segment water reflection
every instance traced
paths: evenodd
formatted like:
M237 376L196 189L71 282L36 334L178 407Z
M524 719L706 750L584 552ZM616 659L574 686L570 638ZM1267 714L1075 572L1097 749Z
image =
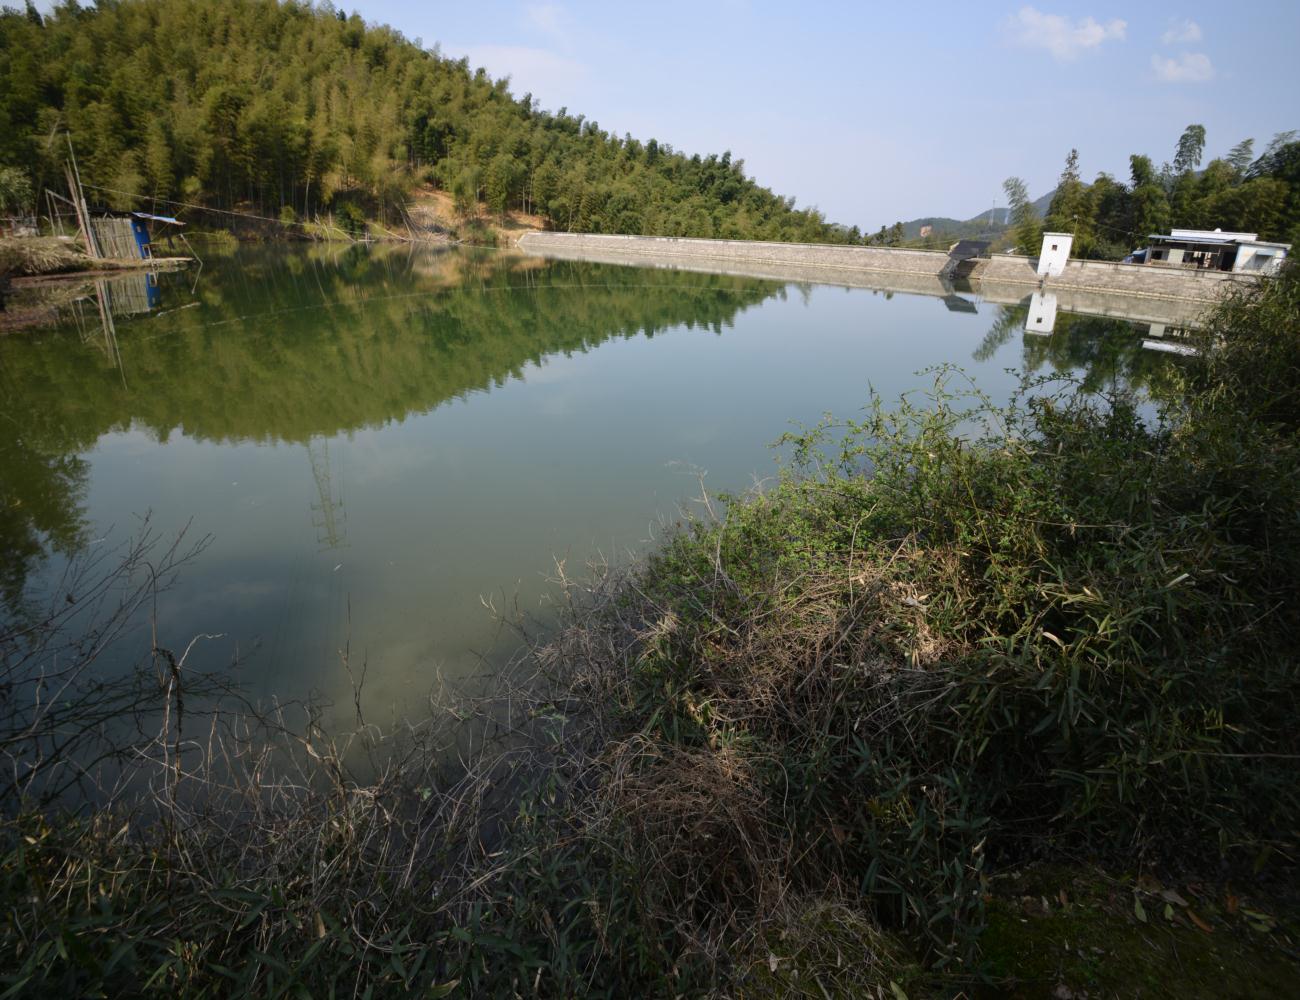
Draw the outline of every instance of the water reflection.
M68 557L110 526L129 531L132 515L167 506L178 523L212 503L178 462L150 483L121 481L148 441L224 447L294 445L310 484L300 500L320 552L337 551L349 543L337 456L358 433L398 426L416 416L540 371L548 359L577 357L612 338L650 337L672 328L724 330L742 310L784 292L776 282L655 272L630 281L618 269L568 265L546 267L499 254L409 253L402 249L322 248L302 252L248 251L211 261L196 288L188 275L137 272L59 289L53 329L27 331L0 343L0 600L15 613L30 578L52 557ZM127 508L88 503L90 455L112 441L131 445L100 469L101 488L137 493ZM370 474L390 460L416 467L422 456L369 447L362 451ZM270 516L267 498L252 498L233 524Z
M774 283L651 272L633 284L608 282L610 269L564 267L517 269L518 261L499 255L477 258L454 254L421 258L411 267L403 253L357 248L332 260L326 255L241 254L237 260L212 264L198 290L201 309L176 312L138 330L118 349L116 328L104 327L109 365L134 373L129 385L102 377L102 367L88 354L68 351L54 338L40 338L26 351L18 344L4 356L10 411L27 412L40 408L63 413L70 440L85 448L106 431L134 422L164 439L177 430L197 439L300 442L385 423L500 384L550 354L588 350L611 337L648 336L677 325L721 330L741 310L781 291ZM530 297L529 309L496 300L524 290L566 289L586 294ZM101 317L112 317L121 291L106 289Z
M1024 329L1026 333L1049 335L1053 332L1056 323L1058 302L1055 292L1039 290L1032 294L1029 301Z
M1198 350L1188 342L1199 326L1190 313L1183 313L1181 319L1140 324L1129 321L1127 326L1143 335L1141 343L1144 348L1184 356L1194 356ZM1057 321L1058 297L1055 291L1040 289L1028 298L1024 328L1024 333L1050 336L1054 332ZM1122 311L1113 309L1106 312L1107 316L1123 315Z
M1022 341L1019 365L1026 373L1058 372L1075 374L1083 391L1138 394L1160 388L1172 373L1169 357L1150 349L1151 325L1110 317L1057 312L1054 294L1037 293L1018 304L997 306L994 321L972 357L979 361L988 361L1018 338Z
M974 356L976 381L995 398L1008 396L1017 381L1007 367L1075 370L1088 384L1141 383L1171 359L1143 350L1131 324L1069 314L1063 300L1050 338L1024 335L1030 304L906 275L850 289L764 277L477 253L322 247L210 255L200 280L181 274L92 289L65 310L54 330L0 338L0 597L8 605L91 538L124 531L147 509L163 534L188 522L215 541L159 609L168 644L179 648L200 631L230 636L201 649L209 667L239 656L254 694L299 697L313 690L350 706L337 651L347 644L372 664L366 692L372 717L418 705L439 670L458 678L482 668L497 634L482 601L538 608L554 560L620 554L645 543L699 484L681 469L707 469L709 489L741 489L774 470L768 445L794 422L813 423L826 411L853 413L874 389L888 400L923 383L917 371Z
M969 313L973 314L978 313L977 303L971 299L960 296L954 292L944 296L943 301L948 311L952 312Z
M340 490L336 486L331 471L328 440L317 440L307 444L306 449L317 493L317 501L311 504L313 515L313 525L317 530L317 542L321 547L318 551L336 550L346 547L346 515Z

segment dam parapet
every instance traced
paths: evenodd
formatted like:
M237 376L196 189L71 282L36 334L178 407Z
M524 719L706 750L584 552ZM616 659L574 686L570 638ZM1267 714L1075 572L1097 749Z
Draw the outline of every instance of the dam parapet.
M952 258L944 251L897 248L571 233L528 232L517 243L525 253L549 257L738 274L780 280L801 281L943 296L952 290L946 276ZM1057 273L1039 274L1039 258L1005 253L970 262L967 279L978 292L987 285L995 298L1006 298L1016 289L1022 298L1036 289L1086 296L1119 296L1208 305L1219 300L1230 289L1259 282L1259 275L1089 260L1066 260Z

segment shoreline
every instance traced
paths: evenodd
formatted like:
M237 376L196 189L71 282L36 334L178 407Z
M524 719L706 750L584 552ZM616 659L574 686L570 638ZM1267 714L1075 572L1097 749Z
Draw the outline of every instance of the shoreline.
M48 236L0 237L0 292L6 287L23 287L42 281L84 278L91 275L152 268L171 269L187 265L197 259L189 256L174 256L143 258L92 258L72 239Z
M10 285L13 289L34 287L66 281L91 279L123 272L152 269L169 271L182 269L196 262L196 258L188 257L147 258L138 261L109 259L101 259L94 267L73 271L53 271L40 274L16 276L10 279Z

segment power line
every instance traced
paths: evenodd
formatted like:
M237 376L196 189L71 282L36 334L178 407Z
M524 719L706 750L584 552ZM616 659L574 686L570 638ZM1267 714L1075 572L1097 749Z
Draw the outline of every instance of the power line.
M249 219L271 223L286 227L291 226L299 226L305 229L321 225L320 223L297 220L288 220L258 215L254 213L222 209L165 198L94 185L87 184L86 187L99 192L122 195L143 201L147 200L197 211L221 214L243 219ZM344 232L340 227L332 224L331 228ZM411 242L422 242L412 238Z
M144 195L132 192L89 184L85 184L84 187L105 193L124 195L135 199L153 201L184 208L190 208L198 211L209 212L274 223L285 226L292 225L306 226L311 224L297 220L285 220L257 215L253 213L221 209L159 197Z

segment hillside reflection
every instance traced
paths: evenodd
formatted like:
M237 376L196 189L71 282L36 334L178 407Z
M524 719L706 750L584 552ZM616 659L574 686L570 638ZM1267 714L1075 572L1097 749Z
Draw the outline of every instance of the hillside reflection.
M59 326L0 338L0 552L0 599L14 607L32 570L52 553L72 553L86 541L86 464L81 457L106 433L136 429L162 442L177 433L198 441L300 443L385 425L503 383L550 356L587 351L612 338L647 337L680 326L721 332L742 310L785 292L781 283L744 278L530 260L499 254L436 253L355 246L341 252L325 246L291 254L279 249L246 250L207 262L197 283L191 273L160 274L143 298L135 293L143 275L130 275L62 306Z

